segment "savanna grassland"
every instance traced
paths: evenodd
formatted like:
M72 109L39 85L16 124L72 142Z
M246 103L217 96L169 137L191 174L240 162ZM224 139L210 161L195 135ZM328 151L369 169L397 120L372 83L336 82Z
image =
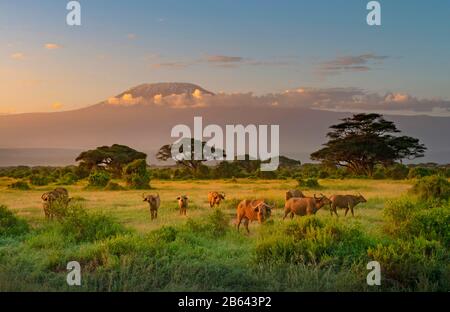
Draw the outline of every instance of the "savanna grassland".
M56 186L34 187L30 190L13 190L6 187L14 180L3 177L0 181L0 206L4 205L13 215L4 212L4 223L14 230L0 235L0 291L23 290L152 291L372 291L386 290L415 291L450 291L449 244L449 209L447 201L434 210L408 194L414 181L374 180L368 179L320 180L320 188L303 190L308 197L314 194L363 194L368 202L357 206L354 217L344 217L343 210L339 210L340 218L332 217L328 208L323 208L313 217L297 217L292 220L282 221L285 191L297 187L296 180L259 180L255 179L174 181L152 180L152 189L144 193L159 193L161 201L157 220L151 221L148 204L142 201L142 191L127 190L119 191L88 190L84 181L66 187L73 199L70 205L75 212L62 222L45 220L40 195ZM250 225L250 235L246 236L244 228L238 234L234 226L235 213L238 202L246 198L264 198L275 207L269 221L262 225L255 223ZM69 288L66 283L66 263L73 260L80 261L82 268L82 286ZM378 260L382 267L382 285L377 288L366 284L367 263L372 260ZM226 192L226 199L217 210L209 207L207 194L211 189ZM179 215L176 197L185 194L189 196L189 206L186 217Z

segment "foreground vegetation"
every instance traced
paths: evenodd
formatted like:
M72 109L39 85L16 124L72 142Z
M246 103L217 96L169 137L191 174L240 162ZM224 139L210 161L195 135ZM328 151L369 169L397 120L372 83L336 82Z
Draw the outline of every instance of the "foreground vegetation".
M82 181L68 188L74 198L64 219L51 222L44 221L40 198L41 193L55 186L43 186L24 191L6 187L14 181L8 178L0 179L0 213L0 290L20 290L155 291L215 291L377 291L381 290L418 291L450 291L450 260L449 256L450 230L450 208L448 200L448 181L442 178L432 177L413 186L413 182L385 180L320 180L320 190L311 188L304 191L308 195L321 192L327 195L362 192L369 201L356 209L356 217L331 218L327 209L320 210L316 216L285 221L281 221L284 191L298 185L296 180L257 180L171 181L153 180L151 192L158 192L162 200L158 220L151 222L147 204L141 201L142 191L103 191L86 189L87 181ZM271 219L263 225L252 224L250 236L236 232L233 224L236 204L241 198L263 197L276 206ZM73 260L80 261L82 268L82 287L69 287L66 283L66 264ZM382 284L379 288L366 285L367 263L372 260L380 261L382 268ZM209 208L206 199L207 191L215 189L225 191L227 199L217 211ZM180 194L188 194L191 200L187 218L178 215L175 198Z

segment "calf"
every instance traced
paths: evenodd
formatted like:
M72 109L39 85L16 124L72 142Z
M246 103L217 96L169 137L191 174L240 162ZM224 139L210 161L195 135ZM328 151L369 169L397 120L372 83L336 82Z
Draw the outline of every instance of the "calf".
M151 216L151 220L153 220L157 218L157 214L160 204L160 198L158 193L155 195L147 195L143 194L143 200L144 202L148 202Z
M185 195L177 197L179 209L180 209L180 215L182 215L186 216L186 213L188 205L188 197Z

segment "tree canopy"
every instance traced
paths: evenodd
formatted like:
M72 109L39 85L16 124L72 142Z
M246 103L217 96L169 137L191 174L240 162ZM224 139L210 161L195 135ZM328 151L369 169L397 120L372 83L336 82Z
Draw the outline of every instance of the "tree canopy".
M357 174L372 176L376 164L387 166L391 165L395 162L405 159L412 159L425 156L426 147L422 144L420 144L418 139L406 136L395 136L393 135L400 132L393 122L385 120L382 115L374 113L369 114L356 114L351 117L342 119L343 122L336 125L331 126L332 131L327 134L329 141L325 143L323 148L311 154L311 159L321 161L326 164L336 165L345 167Z
M135 150L124 145L115 144L111 146L102 146L95 149L82 152L76 159L76 161L81 161L80 165L86 167L90 170L94 169L103 168L111 172L115 177L122 177L123 168L125 165L139 159L146 159L147 155L146 154Z
M161 147L156 155L156 158L161 161L166 161L173 158L172 152L172 148L178 151L180 158L174 159L178 165L181 165L195 172L201 167L202 163L209 160L213 160L219 156L224 157L226 156L224 151L217 149L213 146L209 147L211 154L207 156L204 152L204 150L207 145L207 143L203 141L202 142L194 140L193 138L185 138L174 144L168 144ZM195 143L201 144L202 150L201 159L195 159L195 148L194 150Z

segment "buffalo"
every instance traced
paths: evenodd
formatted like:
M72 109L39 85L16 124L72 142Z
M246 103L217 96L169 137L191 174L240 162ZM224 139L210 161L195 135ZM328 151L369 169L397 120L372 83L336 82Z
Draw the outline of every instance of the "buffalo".
M299 190L295 189L291 190L288 190L285 195L286 202L287 201L291 198L295 197L296 198L303 198L305 197L303 193Z
M142 194L143 200L143 201L148 203L149 205L150 212L151 216L151 220L153 220L157 218L157 215L158 209L160 205L160 198L159 194L153 195L148 195Z
M186 216L187 209L188 205L188 197L186 195L182 195L182 196L177 197L179 209L180 209L180 215L182 215Z
M40 197L43 201L43 208L46 219L52 219L58 213L54 209L55 203L61 205L65 210L72 198L69 198L69 194L67 189L61 187L45 193Z
M311 197L298 198L296 197L290 198L285 204L285 214L283 220L290 214L291 219L296 215L303 216L310 215L314 215L320 209L325 205L329 205L331 202L327 197L322 194L321 193L321 197L316 197L315 194L313 198Z
M242 221L244 221L244 225L246 229L248 234L250 233L248 226L250 222L254 221L258 221L260 224L270 217L271 213L272 207L266 204L264 200L242 200L239 204L237 208L237 228L238 232Z
M353 217L354 216L354 212L353 208L358 204L367 202L367 200L360 194L356 195L358 196L352 195L334 195L330 197L331 205L330 214L333 215L333 212L338 216L336 207L337 208L344 208L346 209L345 213L345 217L350 209Z
M210 205L211 209L212 208L215 206L219 206L221 201L225 199L225 193L221 192L222 193L217 192L213 191L215 192L209 192L208 195L208 201Z

